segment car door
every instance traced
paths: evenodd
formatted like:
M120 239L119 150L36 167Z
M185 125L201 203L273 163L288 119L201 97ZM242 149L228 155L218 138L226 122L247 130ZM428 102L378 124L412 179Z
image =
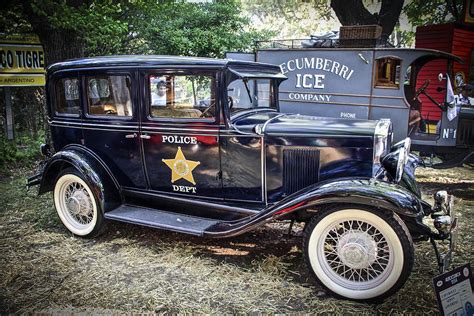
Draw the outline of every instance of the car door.
M98 155L123 188L146 188L146 180L142 162L139 135L138 105L136 97L137 88L134 84L136 75L134 71L104 71L86 72L82 73L85 114L83 124L84 145Z
M219 142L219 107L217 103L217 73L209 71L174 69L143 70L140 75L143 88L141 137L143 146L144 159L150 190L180 196L222 198L222 189Z

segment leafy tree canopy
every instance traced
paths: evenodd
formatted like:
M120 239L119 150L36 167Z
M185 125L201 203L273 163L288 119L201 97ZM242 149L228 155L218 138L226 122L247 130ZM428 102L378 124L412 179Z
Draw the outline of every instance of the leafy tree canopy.
M32 1L6 0L5 9L0 14L0 32L11 33L31 31L39 35L45 48L46 62L50 63L68 58L99 55L141 53L222 57L227 50L250 50L254 41L268 36L268 32L255 30L248 26L251 21L241 16L239 2L235 0L225 0L212 2L194 3L183 1L157 0L36 0Z
M461 18L462 10L463 0L426 0L422 1L410 1L403 9L407 16L410 23L414 26L434 24L439 24L457 21Z

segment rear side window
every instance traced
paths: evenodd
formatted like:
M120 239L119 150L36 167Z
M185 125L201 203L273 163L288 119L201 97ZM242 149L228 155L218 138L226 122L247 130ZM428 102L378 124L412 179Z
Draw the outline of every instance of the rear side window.
M63 78L56 81L55 87L56 105L56 113L61 114L68 114L79 115L80 111L79 80L76 78Z
M130 78L125 75L106 75L104 76L99 76L89 77L86 79L88 106L88 114L92 115L96 115L116 117L132 117L132 108L130 88Z

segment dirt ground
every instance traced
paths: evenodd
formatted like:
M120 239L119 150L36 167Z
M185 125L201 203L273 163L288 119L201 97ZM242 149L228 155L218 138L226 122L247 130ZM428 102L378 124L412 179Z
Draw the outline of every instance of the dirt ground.
M35 189L28 191L24 187L26 175L32 171L21 170L13 176L0 178L0 313L73 313L78 312L99 314L122 313L251 313L259 312L270 313L301 313L398 314L414 313L437 314L437 307L431 280L438 273L433 250L428 242L416 244L414 269L409 280L399 292L378 305L372 305L335 299L327 295L310 277L304 264L301 247L301 226L295 228L293 238L287 235L288 224L271 224L251 233L231 239L219 240L206 239L119 223L109 223L104 234L97 238L89 240L73 237L61 224L52 204L51 193L37 198ZM459 241L453 265L474 261L474 228L469 222L474 213L474 170L470 167L443 170L418 169L417 176L426 199L438 189L445 189L456 196L456 206L459 216Z

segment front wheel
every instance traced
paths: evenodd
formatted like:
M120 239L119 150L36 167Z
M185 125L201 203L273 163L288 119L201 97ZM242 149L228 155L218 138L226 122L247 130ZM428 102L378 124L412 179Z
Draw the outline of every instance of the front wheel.
M78 171L74 169L65 169L59 176L56 182L53 195L54 199L55 207L60 218L65 227L74 234L83 237L93 237L100 233L103 225L103 216L97 199L93 193L92 188Z
M317 279L327 290L336 295L350 299L369 301L377 301L391 295L401 288L407 279L412 269L414 253L413 242L406 226L396 214L387 214L381 211L355 206L327 208L312 218L305 230L304 245L307 264Z

